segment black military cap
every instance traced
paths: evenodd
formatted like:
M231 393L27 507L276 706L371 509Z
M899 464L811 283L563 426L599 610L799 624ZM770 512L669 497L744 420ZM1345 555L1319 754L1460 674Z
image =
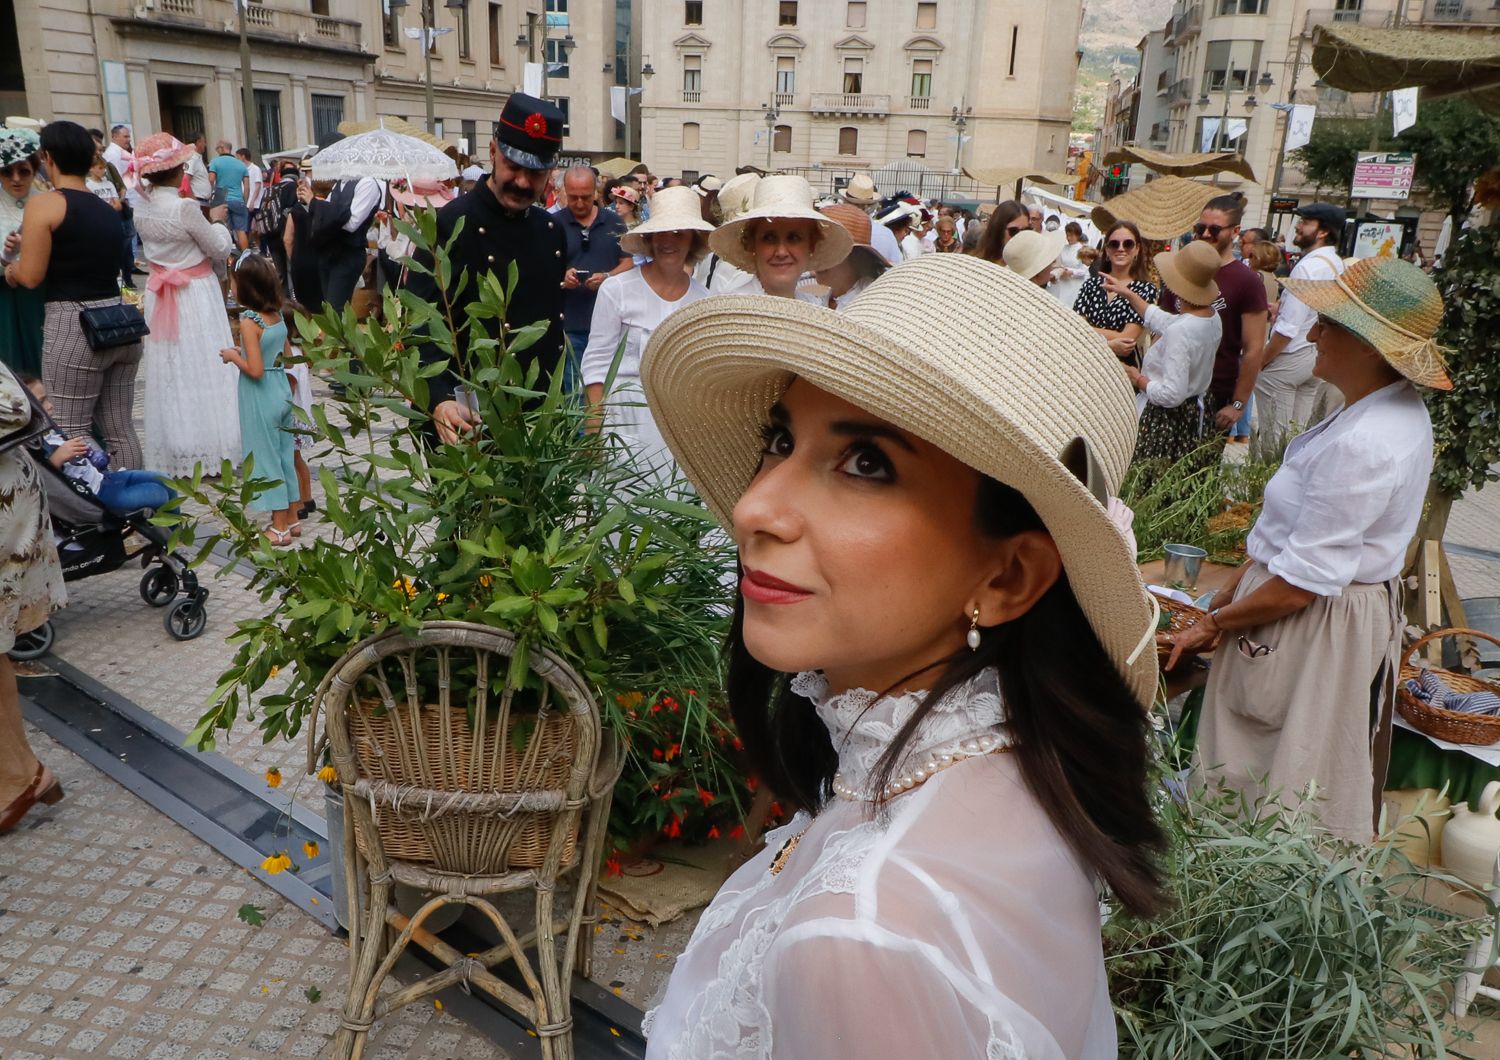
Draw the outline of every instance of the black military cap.
M544 170L553 168L562 143L564 116L560 108L549 101L521 93L513 93L507 100L499 120L494 127L494 136L503 154L513 163L528 169Z

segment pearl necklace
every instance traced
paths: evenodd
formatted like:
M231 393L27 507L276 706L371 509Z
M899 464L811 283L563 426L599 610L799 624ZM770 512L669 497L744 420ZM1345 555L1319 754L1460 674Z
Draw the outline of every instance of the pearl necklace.
M851 786L840 772L836 774L831 784L834 794L849 801L874 802L881 795L888 798L901 794L920 785L937 773L961 761L1009 750L1012 744L1006 737L996 733L985 733L963 740L954 751L931 756L919 766L902 775L892 778L879 795Z

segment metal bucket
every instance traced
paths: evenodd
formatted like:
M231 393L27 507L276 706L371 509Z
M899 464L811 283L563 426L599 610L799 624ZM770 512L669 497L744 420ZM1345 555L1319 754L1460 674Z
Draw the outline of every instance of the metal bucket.
M1167 586L1172 588L1185 587L1195 590L1201 571L1202 565L1207 555L1206 551L1195 546L1180 544L1166 544L1164 548L1165 556L1165 571L1164 576Z

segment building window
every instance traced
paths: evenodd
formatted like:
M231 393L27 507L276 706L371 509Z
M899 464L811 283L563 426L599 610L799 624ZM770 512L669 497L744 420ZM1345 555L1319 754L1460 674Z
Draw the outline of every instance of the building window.
M907 157L922 158L926 156L927 138L926 130L914 129L908 132L906 151Z
M1349 21L1358 22L1362 8L1362 0L1336 0L1333 21ZM1439 0L1436 4L1436 17L1442 17L1450 12L1456 5L1445 0Z
M793 95L795 91L795 57L778 56L776 60L776 73L775 90L778 95Z
M489 65L493 68L503 68L502 27L502 4L492 2L488 4Z
M846 58L844 62L843 89L844 94L862 94L862 72L863 60L858 58Z
M329 0L311 0L310 9L312 14L326 17L330 15L330 4Z
M1265 15L1268 4L1266 0L1219 0L1216 12L1218 16L1237 15Z
M1230 128L1218 127L1216 133L1210 131L1220 125L1220 116L1215 115L1211 117L1201 117L1197 120L1196 141L1188 146L1191 151L1212 151L1233 150L1242 142L1248 142L1250 119L1230 117L1229 122ZM1232 139L1229 135L1243 123L1244 131Z
M684 169L681 174L681 178L685 184L692 185L698 180L701 174L696 170L690 170Z
M470 7L466 4L457 12L459 58L471 61L473 57L470 13Z
M780 0L778 12L778 25L785 27L793 27L797 26L798 6L797 0Z
M688 26L701 26L703 21L703 7L702 0L685 0L684 24Z
M276 152L282 150L281 126L281 106L279 90L254 89L254 97L257 119L258 140L262 154Z
M474 155L478 154L477 139L477 130L476 121L472 119L461 119L461 136L465 142L464 153Z
M434 137L441 139L444 133L444 119L439 117L434 119L433 126L431 132Z
M382 27L383 43L386 48L401 49L402 45L399 8L393 8L383 3L383 12Z
M702 74L701 67L702 57L698 55L689 55L684 57L683 84L683 92L688 93L701 93L701 80Z
M344 98L340 96L313 94L311 98L313 137L315 143L325 146L339 139L338 125L344 120Z
M847 28L861 29L866 27L867 11L867 4L862 0L852 0L847 4L846 23Z
M791 127L787 125L777 125L774 130L772 148L775 153L790 153L791 149L792 133Z
M697 152L700 148L700 124L693 122L683 124L682 131L682 150Z
M917 29L937 29L937 2L932 2L917 2L916 25Z
M552 101L559 109L562 113L563 119L563 135L566 136L570 134L570 100L566 97L553 97ZM565 9L566 5L566 0L561 0Z
M926 99L931 97L933 60L913 60L912 79L910 95L914 98Z
M1243 91L1253 84L1259 61L1261 42L1249 40L1209 42L1205 53L1203 92L1224 91L1227 85L1231 91Z
M544 8L546 13L551 14L559 14L566 15L569 9L568 0L546 0ZM563 24L566 24L566 20L563 20Z
M838 140L838 154L850 156L858 155L858 129L854 127L843 127L839 129Z
M561 39L546 39L544 53L545 61L548 65L547 72L548 77L565 78L569 77L568 50Z

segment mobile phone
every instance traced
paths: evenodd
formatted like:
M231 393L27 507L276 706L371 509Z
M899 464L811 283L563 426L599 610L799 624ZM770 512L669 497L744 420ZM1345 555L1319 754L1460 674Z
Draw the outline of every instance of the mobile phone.
M578 282L582 283L587 281L593 274L591 270L575 270L575 277Z

